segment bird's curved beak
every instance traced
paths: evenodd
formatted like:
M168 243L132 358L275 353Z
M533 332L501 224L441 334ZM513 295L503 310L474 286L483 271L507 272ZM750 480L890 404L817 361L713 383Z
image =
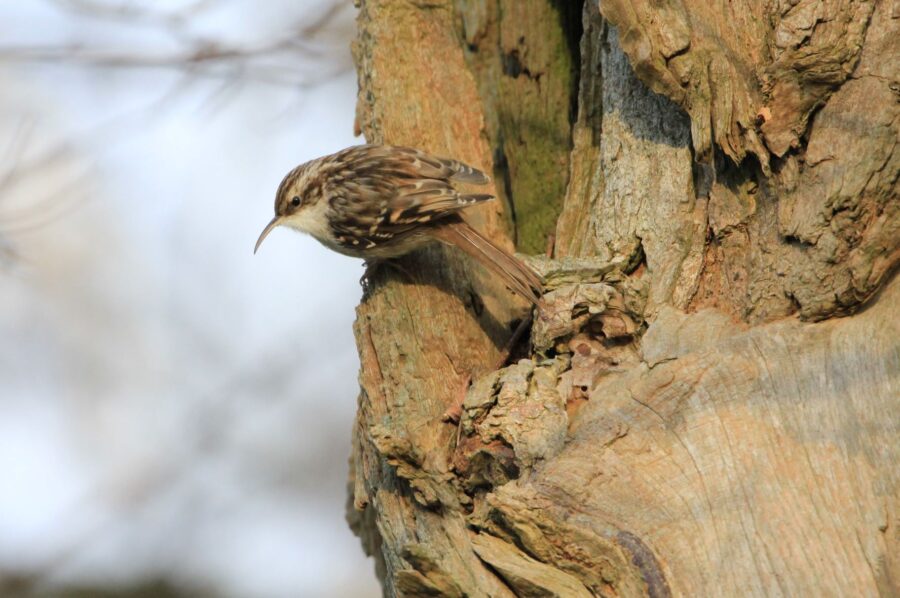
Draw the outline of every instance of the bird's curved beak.
M266 238L271 231L279 225L279 217L276 215L266 226L263 230L258 239L255 246L254 250L254 254L257 252L264 239Z

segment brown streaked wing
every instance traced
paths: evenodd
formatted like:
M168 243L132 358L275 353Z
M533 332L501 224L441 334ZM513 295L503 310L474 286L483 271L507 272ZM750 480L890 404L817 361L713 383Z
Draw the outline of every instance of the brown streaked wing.
M494 198L488 194L461 195L449 181L487 183L490 179L480 171L455 160L440 159L411 148L369 145L350 148L336 154L334 164L341 165L332 172L325 192L331 203L334 215L332 229L338 241L348 247L369 248L395 241L411 233L421 226L439 222L444 218L476 203Z
M397 146L362 145L346 149L335 154L336 161L347 166L343 171L359 172L374 168L400 176L420 178L450 180L462 183L481 185L490 183L490 177L480 170L457 160L436 157L413 148Z

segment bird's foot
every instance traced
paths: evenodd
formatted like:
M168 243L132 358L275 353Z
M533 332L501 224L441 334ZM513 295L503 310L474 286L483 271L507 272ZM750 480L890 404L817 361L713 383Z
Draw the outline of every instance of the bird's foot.
M374 280L383 267L387 267L397 272L406 277L410 281L414 283L415 279L411 273L395 259L368 259L364 261L365 271L360 279L360 284L364 291L364 295L368 295L372 289Z
M363 261L364 271L358 282L362 288L364 296L368 296L372 288L372 280L376 271L377 271L381 264L380 260L369 259Z

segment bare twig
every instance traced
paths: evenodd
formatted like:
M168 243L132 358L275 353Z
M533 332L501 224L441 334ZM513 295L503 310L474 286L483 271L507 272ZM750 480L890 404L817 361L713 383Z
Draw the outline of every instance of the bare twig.
M144 25L158 29L174 38L181 49L158 53L102 48L84 43L0 47L0 61L56 63L108 68L152 68L181 69L195 76L217 78L236 78L263 83L307 87L341 74L350 68L349 56L335 51L320 35L344 9L343 3L334 2L307 24L298 26L269 40L253 45L239 45L220 40L210 40L191 33L187 26L191 18L218 5L217 0L198 0L176 11L166 12L145 8L133 3L110 4L93 0L50 0L61 8L87 18L113 20L130 24ZM293 76L304 64L310 73ZM323 62L329 57L332 64L322 73Z

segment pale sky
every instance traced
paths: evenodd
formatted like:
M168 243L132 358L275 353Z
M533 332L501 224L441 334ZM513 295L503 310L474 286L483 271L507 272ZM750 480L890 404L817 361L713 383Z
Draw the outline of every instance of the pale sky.
M243 79L224 71L197 78L176 69L116 69L61 62L0 62L0 152L21 174L7 179L8 165L0 173L0 245L15 256L0 257L0 467L0 575L30 575L46 584L125 584L159 576L188 589L206 587L226 596L378 596L373 567L344 521L347 463L357 391L357 361L351 326L360 294L361 263L329 252L308 237L279 229L253 257L254 240L271 216L274 191L284 173L298 163L361 141L352 136L356 83L349 56L353 9L347 8L313 45L321 55L289 53L249 66ZM132 55L172 55L183 48L151 18L139 26L59 9L60 3L34 1L0 6L1 47L88 47ZM288 36L323 12L324 2L221 2L182 25L191 40L201 36L249 46ZM286 84L255 80L254 74L286 74ZM129 2L153 10L187 3ZM295 85L300 80L320 81L308 88Z

